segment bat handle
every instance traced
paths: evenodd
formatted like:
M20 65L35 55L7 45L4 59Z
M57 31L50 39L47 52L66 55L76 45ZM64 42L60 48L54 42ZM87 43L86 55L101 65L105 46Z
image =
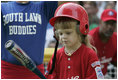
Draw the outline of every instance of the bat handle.
M46 79L46 77L40 72L38 68L36 68L31 72L33 72L38 75L41 79Z

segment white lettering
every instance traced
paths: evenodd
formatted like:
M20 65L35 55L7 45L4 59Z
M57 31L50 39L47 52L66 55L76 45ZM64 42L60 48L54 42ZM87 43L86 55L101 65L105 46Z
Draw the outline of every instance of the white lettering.
M79 76L74 76L76 77L72 76L71 79L79 79Z
M28 29L29 29L28 33L29 32L28 34L32 34L32 30L33 26L31 25L29 25Z
M9 22L9 18L7 13L5 20L7 20L6 23L7 25Z
M13 29L12 28L14 27L10 26L9 27L9 35L13 35Z
M19 22L23 22L23 13L19 13Z
M37 13L25 13L23 14L23 13L10 13L10 14L3 15L3 21L4 21L4 25L8 24L9 22L22 22L25 21L25 22L35 22L39 24L42 24L42 21L41 21L41 15ZM24 16L23 16L24 15ZM24 18L23 17L24 17ZM23 19L24 19L24 20Z
M25 26L21 26L24 28L22 28L23 32L23 35L27 34L26 33L26 27Z
M101 63L109 63L112 59L113 58L109 58L102 60Z
M32 13L30 13L30 21L33 22L34 21Z
M38 19L38 23L41 24L42 24L41 19L41 15L38 15L37 13Z
M18 13L14 13L15 17L15 22L19 21L17 19L17 17Z
M111 62L112 60L111 56L110 58L106 58L104 55L103 57L101 57L100 61L102 70L104 68L104 64L107 63Z
M6 18L5 15L3 15L4 27L6 23L6 20L5 22Z
M36 22L40 24L42 24L41 19L41 15L37 13L30 13L29 17L27 13L25 13L25 21L27 22L31 21L29 22Z
M22 26L18 25L20 26L14 25L10 26L9 27L9 35L31 35L36 34L36 25L30 25Z
M13 14L14 13L10 14L10 22L13 22Z
M33 31L35 31L31 33L36 34L36 25L33 25Z
M33 13L35 23L36 22L38 22L38 18L37 17L38 13L34 14L36 13Z
M25 22L28 22L29 20L26 12L25 14Z
M22 33L22 27L20 26L18 26L18 35L21 35Z
M14 26L13 31L16 36L17 33L17 26Z

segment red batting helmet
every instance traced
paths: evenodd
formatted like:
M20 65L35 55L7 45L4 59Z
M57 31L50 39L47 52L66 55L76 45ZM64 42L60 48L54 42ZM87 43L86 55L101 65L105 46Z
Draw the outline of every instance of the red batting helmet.
M88 15L84 8L78 4L70 2L66 3L65 3L59 6L56 10L53 18L49 19L51 20L49 21L52 26L54 26L56 19L60 17L68 17L76 20L80 22L79 30L82 34L87 35L89 31L89 24L88 19Z

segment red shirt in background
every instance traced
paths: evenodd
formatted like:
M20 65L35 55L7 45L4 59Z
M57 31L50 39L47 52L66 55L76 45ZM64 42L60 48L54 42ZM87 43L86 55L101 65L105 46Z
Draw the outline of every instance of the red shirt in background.
M100 38L99 33L99 27L98 27L96 28L95 28L89 32L89 35L92 36L92 43L97 49L97 54L101 64L102 71L104 75L106 74L107 70L108 63L116 62L117 64L117 35L115 31L112 36L110 38L107 43L103 43Z

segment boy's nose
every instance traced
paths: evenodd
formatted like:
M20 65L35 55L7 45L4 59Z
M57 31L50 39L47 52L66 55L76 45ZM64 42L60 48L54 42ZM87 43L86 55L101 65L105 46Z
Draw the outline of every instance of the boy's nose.
M63 33L62 38L66 38L67 37L65 33L64 35Z

